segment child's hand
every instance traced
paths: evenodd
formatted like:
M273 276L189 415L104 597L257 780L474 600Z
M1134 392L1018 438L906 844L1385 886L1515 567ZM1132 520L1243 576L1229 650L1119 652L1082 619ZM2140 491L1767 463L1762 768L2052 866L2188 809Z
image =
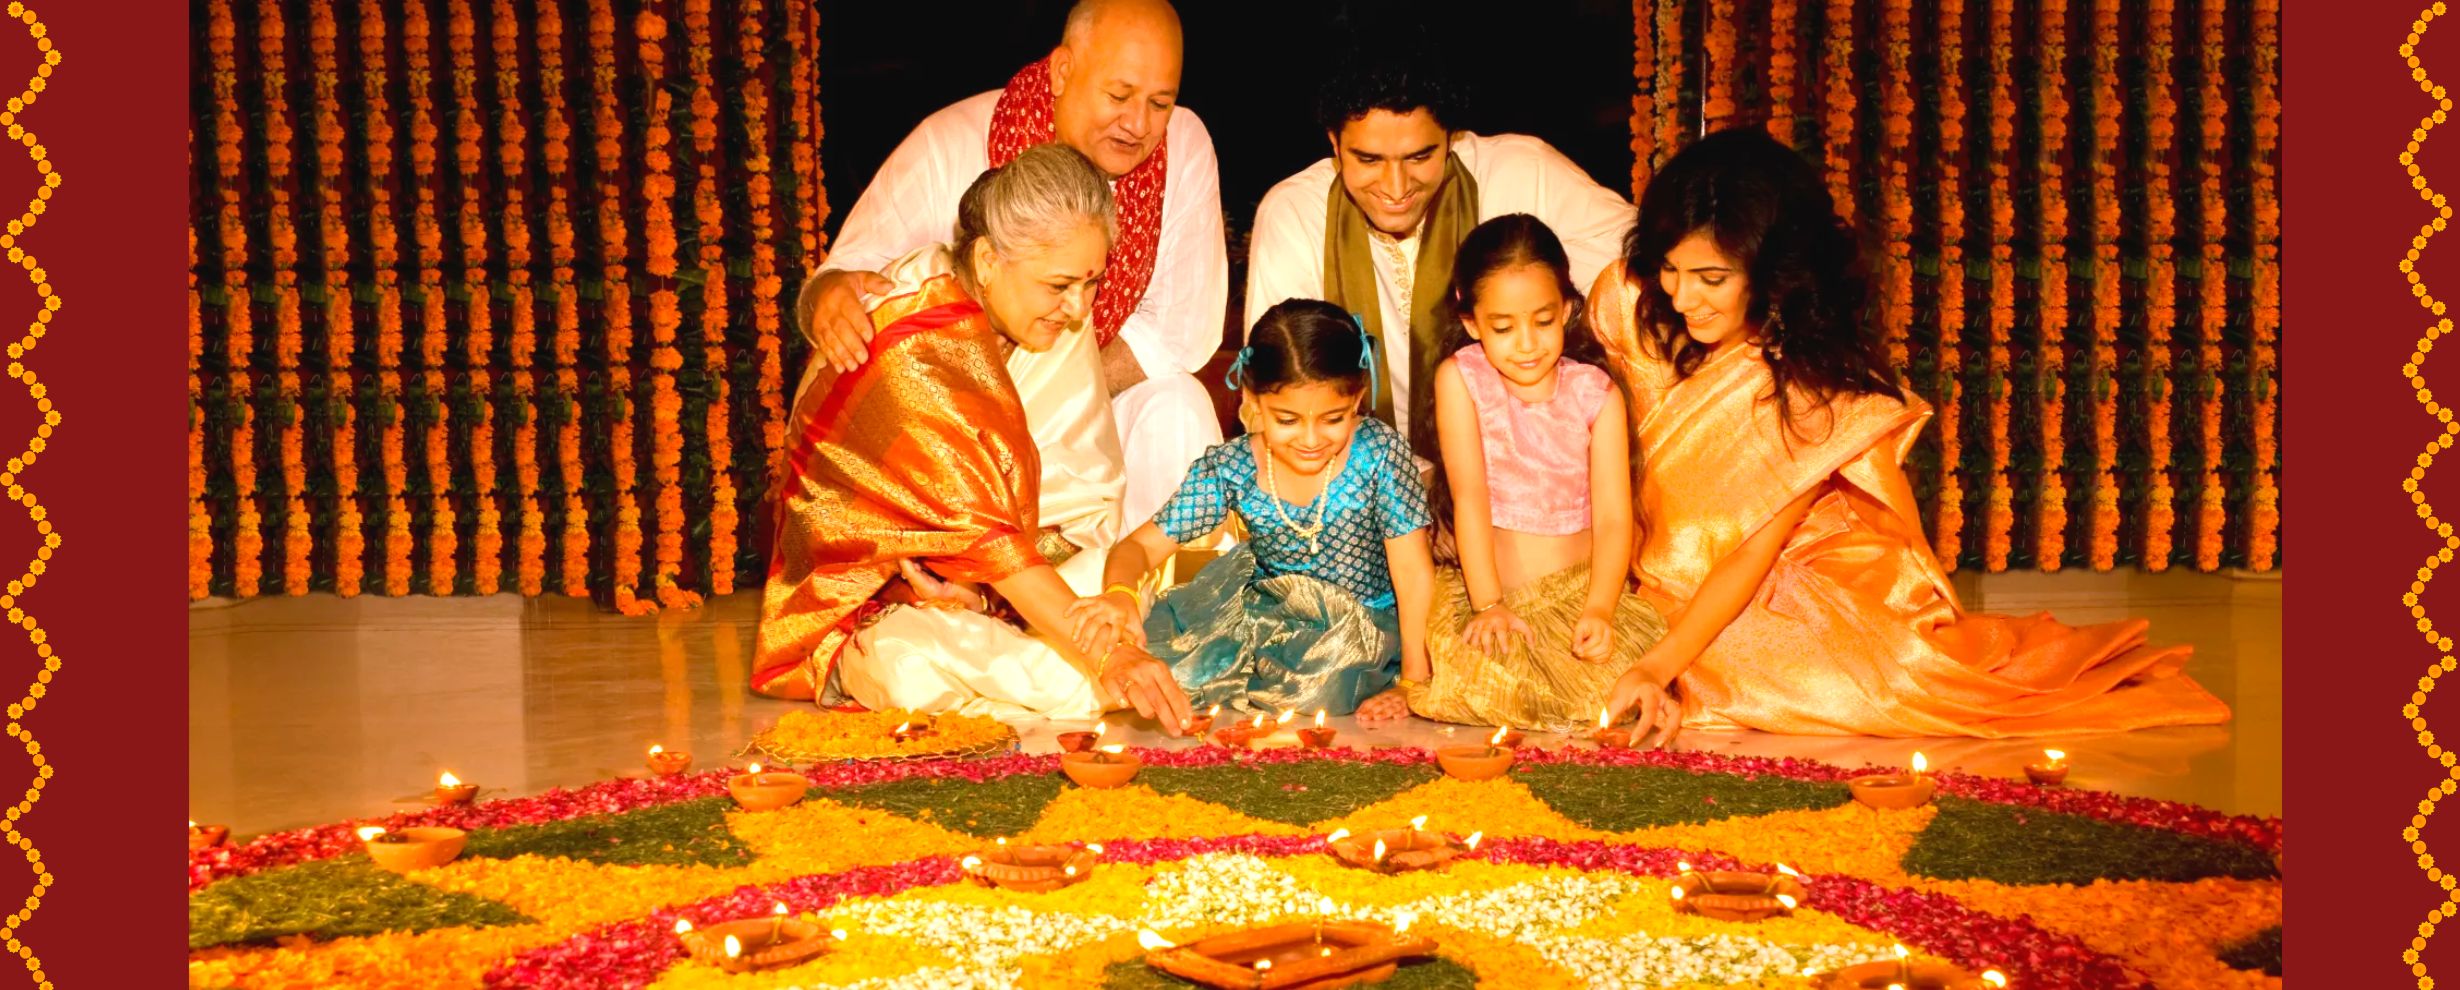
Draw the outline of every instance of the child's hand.
M1135 602L1123 592L1113 591L1098 596L1079 599L1068 608L1071 639L1083 653L1099 660L1121 643L1142 647L1145 642L1141 620Z
M1611 623L1607 616L1593 613L1583 615L1577 622L1571 638L1570 650L1575 658L1591 664L1604 662L1611 656L1613 645L1613 631Z
M1607 706L1617 722L1627 710L1634 712L1633 745L1640 748L1658 748L1669 744L1681 731L1684 707L1667 686L1659 684L1644 663L1625 672L1611 688Z
M1500 657L1509 651L1513 635L1517 635L1524 644L1533 641L1533 633L1529 626L1505 604L1499 602L1470 618L1463 631L1463 640L1466 645L1491 657Z
M1361 724L1367 726L1376 726L1405 719L1410 716L1405 694L1397 685L1365 701L1356 710L1354 715Z

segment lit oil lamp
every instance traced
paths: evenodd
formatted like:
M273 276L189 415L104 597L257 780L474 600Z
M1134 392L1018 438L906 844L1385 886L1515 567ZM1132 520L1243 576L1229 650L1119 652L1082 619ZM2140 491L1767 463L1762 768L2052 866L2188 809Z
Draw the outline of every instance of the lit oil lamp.
M647 753L647 764L651 771L659 776L671 776L681 773L691 765L692 757L689 752L679 751L668 751L660 744L652 744Z
M1926 756L1919 752L1913 754L1910 774L1886 774L1857 777L1847 781L1855 801L1876 809L1900 810L1917 807L1930 802L1935 792L1935 784L1925 775L1928 767Z
M1091 751L1100 744L1107 731L1107 722L1099 723L1094 731L1073 731L1060 733L1055 737L1063 753L1078 753Z
M746 772L729 778L728 789L732 798L745 811L767 811L790 806L802 800L808 788L808 782L801 774L788 772L763 772L761 764L751 763Z
M1512 733L1508 727L1499 727L1484 746L1459 746L1438 748L1436 755L1438 763L1447 775L1462 781L1476 781L1494 778L1509 770L1515 755L1506 742Z
M1089 788L1109 788L1121 786L1136 776L1142 766L1140 758L1124 753L1125 745L1111 744L1089 753L1064 753L1061 758L1061 768L1064 774L1081 786Z
M2068 776L2069 768L2064 751L2052 749L2045 749L2043 762L2028 764L2024 769L2027 776L2035 784L2049 786L2062 784Z
M1592 737L1603 749L1630 749L1633 742L1633 729L1629 727L1613 726L1611 709L1601 709L1597 730Z
M189 820L189 850L193 852L221 845L227 840L229 830L226 826L216 825L199 825L195 820Z
M1192 716L1183 728L1184 734L1188 736L1201 736L1212 731L1220 713L1221 704L1214 704L1206 714Z
M1326 711L1320 708L1315 715L1313 728L1299 728L1297 734L1305 749L1324 749L1329 747L1337 731L1326 726Z
M465 784L448 770L440 774L434 793L434 802L439 805L460 805L469 803L478 791L477 784Z
M455 859L467 844L467 833L461 829L437 827L414 827L392 830L376 826L365 826L357 829L356 834L371 859L379 867L395 873L406 873L440 866Z

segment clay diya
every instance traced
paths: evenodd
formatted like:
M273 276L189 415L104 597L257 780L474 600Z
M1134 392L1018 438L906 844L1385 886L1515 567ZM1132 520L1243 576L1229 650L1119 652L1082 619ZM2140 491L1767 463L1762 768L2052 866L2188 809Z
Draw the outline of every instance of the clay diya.
M746 919L721 923L704 928L694 928L688 921L678 920L674 931L692 957L732 974L791 965L819 956L847 937L843 930L826 930L809 921L786 916L786 905L779 903L771 919Z
M688 752L664 750L663 745L653 745L647 752L647 765L656 776L672 776L680 773L689 768L693 759Z
M1598 728L1590 737L1605 749L1624 749L1631 748L1634 742L1634 727L1617 726L1612 724L1611 711L1601 709Z
M1068 777L1080 786L1090 788L1109 788L1121 786L1136 776L1142 765L1138 757L1124 754L1124 745L1114 744L1089 753L1078 752L1062 754L1061 769Z
M357 833L370 857L379 867L395 873L406 873L440 866L455 859L467 844L467 833L460 829L440 827L413 827L396 830L368 826L357 829Z
M1080 882L1089 876L1103 850L1099 844L1088 844L1082 847L1062 845L1016 845L1001 839L991 848L964 858L960 864L965 874L979 884L1020 892L1041 892L1059 889Z
M189 823L189 850L194 852L222 845L227 839L229 830L227 826L215 825L201 826L191 819Z
M1324 749L1329 747L1338 730L1325 726L1326 712L1320 708L1315 717L1315 725L1311 728L1302 728L1296 731L1304 749Z
M1913 755L1911 774L1873 775L1853 778L1847 781L1854 800L1874 809L1895 810L1909 809L1929 803L1935 792L1935 784L1926 776L1927 762L1925 755L1918 752Z
M1262 714L1258 714L1251 723L1233 723L1214 732L1213 739L1225 746L1234 747L1252 747L1255 741L1269 736L1272 731L1267 725L1265 718Z
M1149 950L1145 960L1150 967L1207 987L1253 990L1310 990L1376 982L1392 977L1402 959L1434 954L1433 940L1406 934L1406 925L1396 929L1369 922L1319 921L1315 923L1288 923L1228 933L1179 947L1148 929L1139 934L1139 943Z
M1107 722L1098 725L1095 731L1074 731L1059 733L1055 738L1063 753L1079 753L1092 751L1099 745L1107 730Z
M759 763L752 763L747 772L728 778L728 790L735 802L745 811L759 812L790 806L802 800L809 786L808 782L800 773L784 772L763 772Z
M893 742L900 744L925 738L933 734L933 730L929 723L902 722L891 731Z
M1222 706L1216 704L1205 714L1191 716L1182 729L1183 736L1200 737L1212 731Z
M2052 786L2062 784L2068 776L2069 767L2065 760L2065 753L2058 750L2044 750L2045 761L2026 765L2024 769L2028 778L2037 785Z
M1895 948L1898 958L1892 961L1876 961L1855 965L1819 977L1818 990L1889 990L1900 987L1904 990L1994 990L2006 987L2007 980L1996 969L1977 975L1949 964L1909 960L1906 948L1898 944Z
M1483 835L1475 832L1465 840L1456 841L1444 833L1426 831L1424 815L1412 821L1410 828L1379 830L1354 835L1344 828L1327 837L1327 849L1335 857L1350 865L1389 874L1435 868L1474 850Z
M1781 864L1774 875L1736 871L1700 871L1683 861L1670 895L1677 910L1729 921L1756 921L1793 912L1806 893L1798 874Z
M440 774L434 793L434 803L443 806L468 804L479 790L476 784L465 784L447 770Z
M1437 761L1447 775L1463 781L1476 781L1494 778L1508 771L1514 759L1514 751L1503 743L1510 729L1500 727L1484 746L1456 746L1439 748L1436 753Z

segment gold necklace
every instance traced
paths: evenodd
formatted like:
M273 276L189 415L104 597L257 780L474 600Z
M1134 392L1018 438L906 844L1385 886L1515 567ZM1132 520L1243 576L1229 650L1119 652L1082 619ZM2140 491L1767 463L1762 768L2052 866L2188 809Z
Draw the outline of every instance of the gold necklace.
M1301 525L1288 514L1284 500L1279 496L1273 455L1267 444L1263 456L1266 492L1271 501L1275 513L1282 523L1298 536L1308 540L1310 553L1320 553L1320 535L1325 525L1325 498L1333 481L1337 479L1339 469L1346 459L1346 451L1328 468L1332 469L1309 506L1315 510L1313 523Z

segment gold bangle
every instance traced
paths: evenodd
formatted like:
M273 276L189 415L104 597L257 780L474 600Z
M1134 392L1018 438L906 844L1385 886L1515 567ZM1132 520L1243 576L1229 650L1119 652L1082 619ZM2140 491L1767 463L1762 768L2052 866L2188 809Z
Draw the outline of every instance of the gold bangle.
M1114 592L1126 592L1139 607L1143 604L1140 591L1134 586L1123 583L1115 583L1105 588L1103 594L1107 594Z

